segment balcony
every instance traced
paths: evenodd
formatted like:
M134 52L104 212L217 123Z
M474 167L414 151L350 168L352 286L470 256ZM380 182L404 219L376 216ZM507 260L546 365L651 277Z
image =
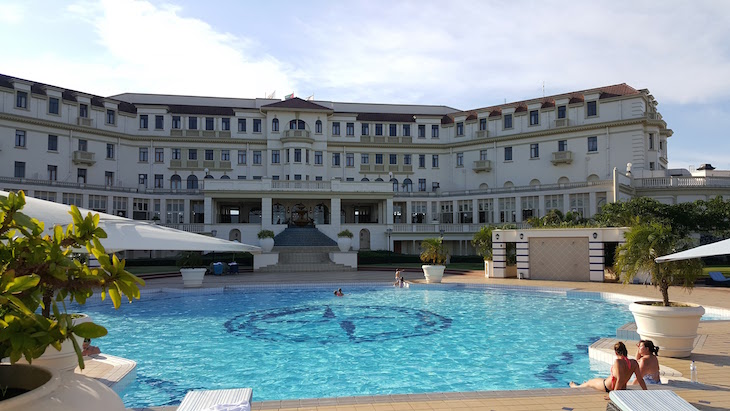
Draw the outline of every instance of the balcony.
M173 137L182 137L183 135L183 131L180 129L171 129L170 132L170 136Z
M200 137L200 131L198 130L185 130L183 134L187 137Z
M563 163L568 164L572 163L573 159L573 155L572 151L560 151L556 152L552 152L552 158L551 162L555 165Z
M228 170L232 169L232 166L230 161L220 161L219 164L218 168L220 169L224 169Z
M371 168L370 164L361 164L360 167L360 172L368 172L372 169Z
M219 131L218 133L218 137L223 138L231 138L231 132L227 130L223 131Z
M363 143L370 143L371 141L371 136L367 135L362 135L360 138L360 142Z
M474 134L474 138L488 138L488 130L476 130Z
M88 127L92 127L93 125L93 119L84 117L78 117L77 119L77 123L78 125Z
M197 160L186 160L186 168L191 169L195 169L199 168L199 161Z
M182 160L170 160L170 163L169 168L182 168Z
M77 165L79 164L83 164L91 166L95 164L95 153L91 152L83 151L74 151L72 158L73 163Z
M662 120L662 115L659 113L654 113L646 112L645 115L646 118L650 120Z
M207 130L202 132L203 136L203 137L208 138L215 138L216 136L216 132L214 131Z
M215 168L216 162L213 160L204 160L203 163L203 167L206 168Z
M564 119L558 119L554 120L555 128L569 127L569 120L566 118L562 118Z
M490 160L481 160L479 161L474 161L473 170L475 172L488 172L492 169Z

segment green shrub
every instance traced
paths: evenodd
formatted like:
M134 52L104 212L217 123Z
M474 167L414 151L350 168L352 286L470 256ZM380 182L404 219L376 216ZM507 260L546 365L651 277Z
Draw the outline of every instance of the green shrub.
M261 230L258 234L258 238L261 239L268 238L272 238L272 240L275 236L275 233L271 230Z
M338 237L341 238L353 238L353 233L351 232L347 229L344 230L338 233Z

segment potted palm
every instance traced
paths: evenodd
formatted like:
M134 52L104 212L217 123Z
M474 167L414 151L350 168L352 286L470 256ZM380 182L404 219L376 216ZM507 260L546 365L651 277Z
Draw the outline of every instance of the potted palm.
M700 319L705 312L704 308L698 305L670 301L668 292L671 285L679 285L691 292L697 278L702 272L702 262L698 259L673 261L662 263L654 262L657 257L684 250L692 246L690 239L673 231L671 226L657 222L634 225L625 235L626 242L617 248L615 266L616 273L628 284L637 275L648 272L654 285L661 291L662 301L639 301L632 303L629 307L636 321L638 334L644 339L650 339L662 349L663 355L680 358L690 356Z
M201 287L207 269L203 265L202 253L194 251L183 251L180 255L177 261L177 264L180 270L183 280L183 284L185 288L194 288Z
M337 241L340 251L345 252L349 251L352 244L353 233L346 229L338 233L338 239Z
M439 237L437 238L432 238L424 239L421 243L422 252L420 256L421 261L425 263L422 267L424 274L427 283L441 283L445 267L445 263L449 256L443 244L443 238Z
M275 233L271 230L260 230L258 236L259 242L263 252L267 253L272 251L275 243L274 239Z
M122 295L131 301L140 296L139 288L144 282L124 269L125 263L114 256L110 258L98 240L107 234L98 227L99 216L91 213L84 217L75 206L69 207L73 222L67 228L55 227L52 235L44 235L44 223L22 214L26 196L21 192L0 196L0 356L0 408L4 410L89 410L93 409L124 410L122 401L112 390L95 380L76 374L64 365L62 369L40 368L36 364L46 356L59 352L83 369L84 364L79 341L83 338L98 338L108 334L105 328L88 320L74 322L74 315L66 311L66 302L74 301L82 304L98 290L104 298L108 296L116 308L120 307ZM98 260L99 267L92 268L72 256L73 250L84 249ZM18 364L21 359L31 365Z
M492 240L493 226L483 226L479 231L475 233L472 239L472 244L476 249L477 253L484 258L485 276L486 278L492 277L493 271L493 265L492 261L493 257L493 244Z

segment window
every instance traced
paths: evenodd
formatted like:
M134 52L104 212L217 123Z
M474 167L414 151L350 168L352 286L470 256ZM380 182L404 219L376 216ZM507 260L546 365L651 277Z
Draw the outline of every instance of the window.
M54 166L50 165L48 167L48 180L50 181L54 181L58 180L58 166Z
M349 136L354 136L354 123L347 123L346 126L346 135Z
M216 130L215 129L215 119L212 117L206 117L205 120L205 130L210 131Z
M147 220L149 217L149 200L147 199L133 198L133 211L132 218L135 220Z
M539 158L539 144L535 143L531 144L530 145L530 158Z
M484 149L485 150L480 150L480 161L484 161L488 160L488 150Z
M504 150L504 161L512 161L512 147L505 147Z
M187 179L186 188L189 190L196 190L199 188L198 179L194 174L190 174Z
M246 119L244 118L239 118L238 121L238 132L246 132Z
M155 174L154 177L154 188L159 189L157 188L161 189L164 188L164 175L160 174Z
M473 205L472 200L459 200L457 203L459 216L458 214L459 223L464 224L469 224L473 222Z
M347 153L346 156L346 166L349 167L354 167L354 153Z
M323 152L321 151L315 151L314 156L314 161L315 165L322 165L323 163Z
M402 133L402 135L406 137L410 137L410 125L406 124L404 124L402 128L403 135Z
M375 128L375 135L378 136L382 136L383 134L383 124L380 124L376 123Z
M503 118L503 128L506 129L511 129L513 126L512 118L512 114L505 114Z
M25 148L26 146L26 132L22 130L16 130L15 135L15 147L20 147Z
M315 133L318 134L322 134L323 126L321 121L319 120L318 119L315 123Z
M189 117L188 120L188 129L191 130L197 130L198 126L197 121L198 120L197 117Z
M172 149L171 150L171 159L174 160L181 160L182 158L181 153L181 149L179 148L174 148Z
M155 148L155 161L156 163L160 163L164 162L164 148Z
M462 122L458 122L456 125L456 135L459 136L463 136L464 134L464 123Z
M595 101L590 101L586 103L586 113L587 117L597 116L597 102Z
M340 165L340 153L333 153L332 156L332 166L335 167L339 167Z
M545 195L545 211L556 210L563 211L563 201L564 197L561 193L556 195Z
M114 185L114 172L106 171L105 172L105 185L110 187Z
M115 148L114 144L109 144L109 142L106 146L106 158L109 159L114 159L115 155Z
M168 224L181 224L184 222L185 208L185 200L181 199L170 199L166 201L166 217L165 222ZM179 183L180 178L179 176L176 176ZM178 189L181 187L177 187Z
M557 111L557 117L558 119L562 119L566 118L566 106L564 105L560 106L558 106Z
M143 187L146 188L147 188L147 174L138 174L138 185Z
M514 197L509 198L499 198L498 201L500 220L501 223L508 222L516 222L516 202Z
M395 124L389 124L389 136L397 136L397 125Z
M375 157L375 164L383 164L383 154L376 154Z
M389 164L392 165L396 165L397 163L397 154L389 154Z
M100 212L107 212L107 196L97 195L89 195L88 206L89 209Z
M62 203L68 205L74 205L78 207L82 207L83 199L83 194L67 193L63 193L62 198Z
M181 129L181 117L179 116L172 116L172 126L171 124L172 129Z
M164 129L164 116L160 115L156 115L155 118L155 128L156 130L160 130Z
M432 191L435 192L440 188L440 184L437 182L432 182Z
M425 125L418 125L418 138L426 138Z
M272 121L272 132L279 132L279 120L276 118L275 117Z
M479 223L483 224L486 223L494 223L494 203L493 199L478 199L478 211Z
M79 168L77 171L77 183L84 184L87 182L87 169Z
M214 150L208 149L206 149L204 153L204 157L205 161L214 161Z
M367 123L363 123L361 126L361 135L367 136L368 134L369 136L369 124Z
M332 135L340 135L340 123L338 122L333 122L332 125Z
M369 164L369 154L361 154L361 164Z
M197 160L197 149L188 149L188 159L191 160Z
M421 192L425 192L426 190L426 179L419 179L418 182L418 191Z
M432 138L439 138L439 126L437 125L432 125Z
M181 178L179 175L175 174L176 175L171 176L170 183L171 183L170 188L173 189L181 189L182 187ZM170 201L177 201L175 200L168 200L168 205ZM178 201L182 201L184 200L180 200Z
M297 163L301 163L302 161L302 149L296 148L298 149L294 149L294 162ZM287 149L287 153L289 152ZM308 151L307 149L307 153L308 155Z
M588 152L598 152L597 137L595 136L591 137L588 137L587 143L588 141Z
M79 104L79 117L86 118L88 118L88 105L86 104Z
M28 107L28 96L27 92L21 91L17 91L16 98L16 108L20 108L27 109Z
M567 140L561 140L559 141L558 142L558 150L559 152L563 152L567 151Z
M139 121L140 120L139 128L142 129L148 129L148 115L140 115Z
M221 151L221 161L230 161L230 150L226 149L222 150Z
M589 217L589 193L578 193L569 195L570 207L570 211L576 212L582 217Z
M278 150L272 150L272 154L271 163L274 164L279 164L280 162L280 151Z
M486 130L487 128L487 118L481 118L479 121L479 130Z
M21 162L17 161L13 164L15 164L14 171L14 177L17 178L25 178L25 162Z
M110 125L114 125L115 123L115 119L116 115L115 111L111 109L107 109L106 114L106 123Z
M141 162L148 162L148 148L139 148L138 161Z
M432 155L432 168L438 168L439 166L439 156L437 155Z
M425 166L426 156L421 154L420 156L419 154L419 168L425 168Z
M261 119L253 119L253 132L256 133L260 133L262 132L261 125Z
M457 153L456 156L456 166L459 167L463 167L464 165L464 153Z
M247 152L244 150L238 150L237 156L237 160L238 164L246 164L247 160Z
M650 162L649 165L649 169L651 170L655 170L655 162Z
M86 152L88 148L88 144L87 140L83 139L79 139L78 142L78 151L82 151Z
M664 143L661 139L659 142L659 150L663 150L663 143Z
M403 159L404 159L403 162L404 165L411 165L411 154L404 154Z
M48 142L47 147L48 145L48 151L57 151L58 149L58 136L54 135L49 135L48 138Z
M649 150L654 150L654 134L649 132L648 139Z
M255 150L257 151L253 151L253 164L256 165L260 165L262 161L262 155L261 151Z
M50 97L48 103L48 110L49 114L53 114L57 115L60 114L59 99L54 97Z
M539 114L538 110L531 110L529 113L530 125L538 125L539 123Z

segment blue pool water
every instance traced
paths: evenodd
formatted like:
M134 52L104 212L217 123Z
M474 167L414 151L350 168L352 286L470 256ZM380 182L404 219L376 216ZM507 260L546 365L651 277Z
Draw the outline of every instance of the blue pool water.
M109 302L90 302L83 308L95 321L107 327L109 335L93 342L104 352L138 361L136 380L121 394L127 408L177 404L189 389L254 388L254 401L344 396L563 387L571 380L580 381L608 371L608 365L589 361L586 348L600 337L615 336L617 328L633 319L625 303L569 297L564 293L456 286L425 286L400 289L378 285L345 287L345 297L334 297L330 287L240 289L210 294L200 293L184 294L158 293L145 295L142 299L115 311Z

